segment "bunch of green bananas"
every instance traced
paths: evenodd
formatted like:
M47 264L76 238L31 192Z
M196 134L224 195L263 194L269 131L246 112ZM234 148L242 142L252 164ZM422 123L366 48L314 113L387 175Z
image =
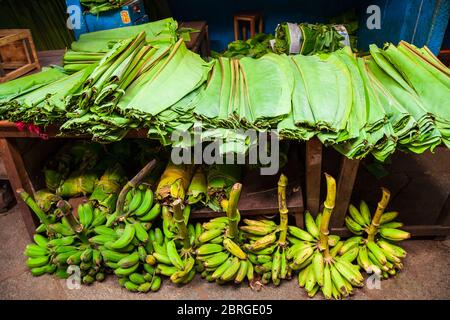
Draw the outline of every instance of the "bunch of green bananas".
M154 228L154 238L152 241L154 251L152 255L147 257L147 262L153 265L157 263L156 269L156 273L169 277L172 282L176 284L188 284L194 277L196 272L195 259L192 254L192 251L184 247L183 242L176 238L171 234L167 235L162 232L160 228ZM189 223L188 227L189 233L189 243L193 245L195 240L196 234L195 227Z
M103 281L105 277L105 271L102 262L102 258L99 251L91 247L89 244L81 242L77 237L73 235L50 239L40 234L34 235L34 244L27 245L24 255L28 256L27 262L27 266L31 269L31 273L35 276L39 276L46 273L55 273L60 278L67 278L69 275L67 271L68 266L75 265L80 267L81 275L83 283L90 284L96 281Z
M136 187L131 189L127 194L125 199L124 210L127 217L129 216L134 218L142 222L150 222L156 219L160 215L161 211L161 206L158 202L154 203L154 194L149 185L145 184L141 184ZM117 215L117 211L115 214Z
M292 260L291 264L291 268L295 270L300 270L298 277L299 286L304 287L310 297L313 297L320 289L326 299L339 299L343 296L347 296L353 293L353 287L362 287L364 279L359 270L359 266L351 263L356 257L355 253L347 253L341 256L337 255L340 241L338 237L329 235L329 231L328 226L333 209L335 205L336 191L336 183L334 178L325 173L327 185L327 197L324 203L324 211L314 220L310 213L306 211L305 218L306 231L293 227L289 227L289 234L301 240L288 249L288 257Z
M199 244L196 250L197 262L203 266L204 270L200 275L208 281L215 281L220 284L232 281L236 283L241 283L247 278L250 283L254 280L254 267L247 254L242 250L241 246L232 239L228 237L228 233L229 221L228 217L217 217L203 224L204 231L198 236L198 240Z
M91 201L87 201L89 202L82 203L78 206L77 210L78 214L78 221L80 226L83 231L87 234L92 231L96 227L105 224L107 220L107 213L99 208L94 208L94 207Z
M227 217L220 217L214 218L202 225L204 230L198 237L198 247L196 251L198 263L202 265L205 269L200 275L210 281L216 281L216 283L221 284L232 281L236 283L241 283L247 278L251 286L254 280L254 268L253 264L248 258L241 245L243 239L242 234L237 227L240 219L240 215L237 209L237 205L242 187L240 183L235 183L230 192L229 200L223 200L221 205L227 213Z
M278 201L280 220L279 225L272 221L266 220L253 220L245 219L243 220L246 225L239 228L244 232L243 236L249 241L243 246L248 252L249 260L255 264L255 272L261 276L261 284L267 284L272 280L273 284L279 285L282 279L291 279L292 269L288 262L287 253L290 241L287 237L288 229L288 212L286 198L286 188L289 181L285 175L281 174L278 183ZM275 236L279 231L279 237Z
M254 264L254 270L261 278L261 284L267 284L272 280L275 285L279 284L281 279L289 279L291 275L292 270L288 265L285 248L285 246L280 245L277 236L277 234L280 230L274 221L267 220L255 220L243 219L243 222L247 225L239 227L244 234L242 235L246 242L244 246L248 256L249 261Z
M88 240L92 243L96 245L104 261L104 265L120 278L119 283L127 289L131 291L145 292L158 290L161 283L161 279L155 275L155 270L154 263L148 264L149 258L154 251L153 245L154 233L151 229L151 223L143 223L132 218L127 218L124 222L120 222L113 228L103 225L94 228L95 235Z
M360 202L360 211L353 205L349 205L349 214L345 219L347 228L356 235L345 242L339 250L339 254L356 254L356 258L358 265L368 273L376 273L386 279L390 276L396 275L403 267L402 259L406 257L406 251L393 243L410 238L410 234L408 232L398 229L404 225L393 220L398 216L398 212L383 212L388 204L390 197L390 192L386 189L382 187L382 197L373 216L371 214L368 205L363 201Z

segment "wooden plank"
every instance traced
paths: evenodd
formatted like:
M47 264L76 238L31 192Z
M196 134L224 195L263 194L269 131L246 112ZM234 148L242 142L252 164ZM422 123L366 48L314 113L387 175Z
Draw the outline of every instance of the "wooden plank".
M359 166L359 160L353 160L346 158L348 157L342 156L341 167L337 184L337 188L336 205L334 211L333 218L331 222L332 227L340 227L344 226L344 223L347 209L350 203L351 197Z
M320 184L321 180L322 154L322 144L316 137L306 142L305 176L306 180L306 207L314 216L319 212L320 202Z
M4 162L2 158L0 158L0 180L8 180L8 175L6 171L6 169L4 165Z
M443 207L437 220L437 224L440 225L446 226L450 226L450 194L449 194L445 203Z
M3 160L8 177L19 207L19 209L28 232L31 238L34 233L37 223L34 215L20 198L15 191L20 188L22 188L32 195L34 193L34 189L27 172L21 156L12 140L8 139L0 139L0 153Z
M402 229L411 233L412 238L417 237L425 237L446 236L450 236L450 226L432 225L410 225L408 226L404 226ZM351 237L355 235L350 232L344 227L331 227L330 230L330 234L335 234L345 238Z

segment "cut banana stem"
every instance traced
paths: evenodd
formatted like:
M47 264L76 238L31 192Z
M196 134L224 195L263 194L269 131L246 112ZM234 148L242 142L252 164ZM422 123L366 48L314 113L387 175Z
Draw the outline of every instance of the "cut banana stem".
M229 237L233 239L237 238L239 230L238 227L238 223L240 219L237 208L238 203L242 187L242 184L236 182L233 186L230 192L229 201L226 209L226 213L229 220Z
M174 201L172 205L174 214L173 215L175 221L178 227L179 233L178 235L181 239L183 243L183 247L186 249L190 248L190 244L187 226L186 225L185 220L181 206L182 199L178 199Z
M278 182L278 201L280 217L280 228L279 243L282 244L286 243L287 232L288 228L288 213L286 195L286 189L288 181L287 177L282 173Z
M329 233L329 223L331 215L335 206L336 196L336 182L334 178L329 174L325 173L326 182L327 186L327 194L326 199L324 202L324 208L321 220L320 231L319 242L318 246L321 251L325 251L325 258L329 259L331 257L329 253L328 237Z
M42 209L38 206L34 200L25 190L20 188L16 190L16 191L24 202L25 202L36 215L39 218L40 222L46 226L50 223L48 220L46 215Z
M390 192L389 190L385 188L381 188L382 190L382 197L378 204L377 208L371 222L368 232L368 241L374 241L375 236L378 230L380 223L381 216L383 215L384 211L388 204L390 199Z

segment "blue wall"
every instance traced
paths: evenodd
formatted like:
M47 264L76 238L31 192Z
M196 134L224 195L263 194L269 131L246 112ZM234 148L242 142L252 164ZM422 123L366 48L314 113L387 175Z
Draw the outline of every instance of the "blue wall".
M360 3L365 1L349 0L342 0L338 1L328 0L305 0L301 1L297 0L218 0L168 0L173 15L178 21L201 20L206 20L208 23L212 50L222 50L226 47L228 43L234 40L233 25L233 14L244 11L261 11L264 16L265 28L264 33L273 33L275 28L279 22L327 22L329 18L336 16L355 6L361 7Z
M419 46L427 45L436 55L441 46L450 16L450 0L373 0L371 3L379 6L381 10L381 29L377 30L370 30L364 26L360 28L359 37L359 45L364 48L371 43L376 43L381 46L384 42L391 42L396 43L401 39Z
M260 11L264 14L265 28L264 33L272 33L279 22L326 22L331 18L355 7L360 19L359 43L362 49L366 49L370 43L375 43L381 46L388 41L395 43L402 39L420 46L427 44L436 54L441 45L450 15L450 0L308 0L179 0L168 0L173 15L178 21L204 20L208 22L212 49L219 51L224 49L228 43L234 40L233 29L233 14L242 11ZM365 12L368 5L377 4L381 10L381 30L370 30L366 28L366 20L369 15Z

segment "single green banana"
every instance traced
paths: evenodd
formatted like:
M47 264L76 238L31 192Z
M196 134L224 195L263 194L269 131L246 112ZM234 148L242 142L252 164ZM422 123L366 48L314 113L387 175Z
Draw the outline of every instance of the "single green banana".
M145 222L152 221L158 217L160 215L161 211L161 206L159 203L155 203L155 205L145 214L139 217L139 220Z
M305 225L307 232L311 235L316 239L318 239L320 233L318 228L310 212L306 210L305 215Z
M133 239L135 235L135 229L133 224L126 224L123 234L109 246L114 249L118 249L123 248L130 244Z
M150 189L146 189L144 193L143 198L139 206L136 210L133 211L133 214L139 217L143 216L149 211L153 204L154 196L153 191Z

